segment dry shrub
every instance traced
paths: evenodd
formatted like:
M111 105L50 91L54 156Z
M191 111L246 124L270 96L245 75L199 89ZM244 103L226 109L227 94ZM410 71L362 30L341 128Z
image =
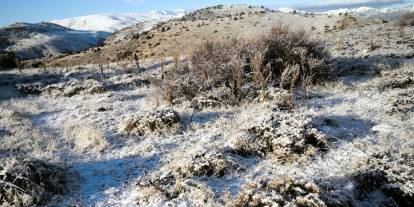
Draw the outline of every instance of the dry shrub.
M65 169L59 167L42 161L19 157L6 157L4 158L0 158L0 206L44 206L54 197L66 192L67 176Z
M263 179L258 182L245 185L241 192L236 196L237 197L226 205L231 206L235 206L239 207L250 206L256 207L263 206L295 206L318 207L326 207L325 203L319 198L319 187L311 181L303 179L285 178L276 178L274 179Z
M280 24L273 27L269 34L253 40L233 39L223 42L215 42L207 41L194 48L191 57L191 64L172 68L167 73L164 82L175 90L170 94L173 100L183 98L192 100L194 97L207 95L218 88L224 87L229 88L230 94L226 95L229 99L222 102L236 103L248 99L253 99L264 94L267 88L281 85L284 89L289 88L293 90L307 79L307 84L322 80L326 76L325 58L328 56L321 42L311 39L307 33L303 31L292 31L287 27ZM286 88L285 81L290 82ZM293 67L295 70L291 71Z
M133 116L126 119L120 124L119 129L120 132L126 134L136 134L140 136L144 136L146 134L153 132L158 134L162 134L167 132L176 130L180 127L181 119L176 111L169 109L161 110L153 112L143 112Z
M414 26L414 12L412 12L402 15L400 19L399 20L399 25L402 26Z

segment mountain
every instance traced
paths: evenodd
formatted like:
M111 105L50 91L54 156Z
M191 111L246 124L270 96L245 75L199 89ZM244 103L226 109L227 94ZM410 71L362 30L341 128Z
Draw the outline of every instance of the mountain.
M1 28L0 29L0 52L11 51L15 52L17 56L23 59L31 59L71 52L76 52L101 44L106 36L109 35L105 32L96 32L75 30L51 23L39 23L35 24L25 23L17 23Z
M361 16L373 18L378 18L383 19L389 21L393 21L398 19L404 14L410 12L414 12L414 5L410 5L410 6L399 8L381 8L361 7L352 9L344 8L323 12L323 14L336 14L343 13L341 14L347 13L354 16Z
M102 14L83 16L51 21L53 23L66 27L77 30L103 31L112 33L133 25L143 22L152 21L150 22L159 21L163 21L174 18L178 18L183 16L188 12L185 10L176 10L172 11L153 11L146 13L141 14L139 13L131 13L109 14Z

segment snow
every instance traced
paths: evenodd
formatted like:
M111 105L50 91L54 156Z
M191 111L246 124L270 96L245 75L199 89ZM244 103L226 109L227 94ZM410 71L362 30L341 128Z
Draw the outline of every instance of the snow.
M409 6L400 8L380 8L364 7L352 8L354 9L347 8L343 8L322 12L322 14L333 15L335 15L347 13L350 15L358 16L362 16L376 18L382 18L382 19L390 21L398 19L399 17L405 13L414 11L414 5Z
M83 16L51 21L53 23L66 27L77 30L103 31L112 33L141 22L152 21L163 21L168 20L174 18L179 18L185 15L188 11L180 9L181 10L167 11L166 10L160 11L151 11L147 13L130 13L108 14L99 14L93 15Z

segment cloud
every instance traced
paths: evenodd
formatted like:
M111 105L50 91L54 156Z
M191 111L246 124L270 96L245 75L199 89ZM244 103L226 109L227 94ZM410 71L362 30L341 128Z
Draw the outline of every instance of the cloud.
M123 0L124 2L129 3L140 4L144 3L144 0Z

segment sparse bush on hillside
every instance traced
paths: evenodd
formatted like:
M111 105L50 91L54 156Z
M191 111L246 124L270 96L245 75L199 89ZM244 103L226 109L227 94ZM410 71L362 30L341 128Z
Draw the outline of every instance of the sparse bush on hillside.
M414 26L414 12L409 12L411 13L408 13L402 16L401 17L399 21L399 25L402 26Z
M173 68L166 72L165 82L171 85L174 90L171 95L172 100L180 98L192 99L201 95L207 95L215 89L220 88L224 86L230 89L231 93L232 103L236 103L246 99L253 99L263 94L267 87L271 87L280 86L284 89L290 89L293 91L296 87L301 86L305 83L313 83L317 80L320 81L326 76L326 69L324 60L327 55L321 42L311 39L305 31L291 31L288 27L281 25L275 25L269 34L254 40L234 39L224 42L216 42L206 41L193 50L190 60L191 64L180 65Z

